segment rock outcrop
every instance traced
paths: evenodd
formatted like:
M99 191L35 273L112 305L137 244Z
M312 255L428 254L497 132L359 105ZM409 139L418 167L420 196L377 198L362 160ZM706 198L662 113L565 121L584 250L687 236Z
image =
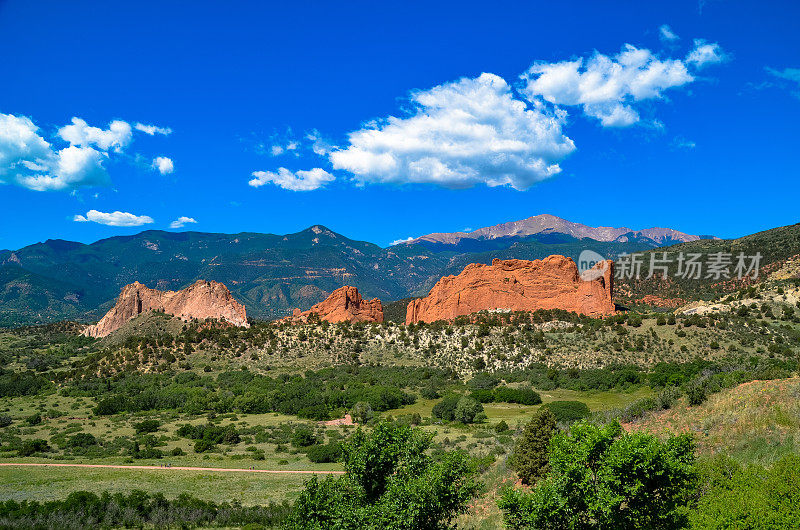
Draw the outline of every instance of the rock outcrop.
M316 315L319 319L333 323L344 322L383 322L383 309L381 301L377 298L370 300L363 300L356 287L350 286L343 286L333 292L323 301L313 306L306 312L296 308L292 316L281 319L282 322L301 323L307 322L312 315Z
M609 260L598 263L594 268L579 274L577 265L571 258L555 255L541 260L494 260L491 265L470 264L457 276L448 276L441 278L426 297L411 301L407 307L406 324L450 319L484 310L533 311L539 309L561 309L593 316L613 314L616 308L612 300L613 262Z
M244 306L235 300L226 286L219 282L199 280L187 288L177 291L162 291L149 288L138 282L124 286L114 307L95 325L89 326L83 331L84 335L95 337L105 337L142 313L148 311L160 311L186 320L193 319L218 319L240 327L249 327Z

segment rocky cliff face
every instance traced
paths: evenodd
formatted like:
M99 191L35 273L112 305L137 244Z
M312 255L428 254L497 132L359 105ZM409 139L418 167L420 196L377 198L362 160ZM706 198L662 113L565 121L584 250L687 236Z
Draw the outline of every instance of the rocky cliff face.
M199 280L187 288L177 291L161 291L149 288L138 282L124 286L115 305L96 325L88 326L83 333L92 337L105 337L133 318L146 311L159 311L176 316L185 320L194 319L219 319L240 327L249 327L244 306L235 300L224 284L212 281Z
M579 275L577 266L572 259L556 255L540 260L494 260L492 265L470 264L457 276L447 276L440 279L427 297L410 302L407 308L406 324L447 320L485 310L533 311L539 309L561 309L594 316L612 314L616 310L612 299L613 261L603 261L594 268Z
M362 299L357 289L352 286L345 286L336 290L325 300L311 307L308 311L302 312L298 309L294 309L294 314L281 320L285 322L298 323L307 322L312 315L316 315L322 320L334 323L347 321L352 322L383 322L383 308L380 299L366 300Z

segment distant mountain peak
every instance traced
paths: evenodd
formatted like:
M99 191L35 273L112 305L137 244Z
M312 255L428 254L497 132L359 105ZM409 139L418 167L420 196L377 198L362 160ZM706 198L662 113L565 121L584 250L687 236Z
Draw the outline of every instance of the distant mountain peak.
M657 246L699 240L700 236L688 234L673 229L656 227L636 231L626 227L593 227L579 223L575 223L550 214L541 214L521 220L509 222L482 228L469 232L434 233L419 237L403 244L435 243L447 245L456 245L464 239L479 240L489 240L508 237L522 237L543 234L564 234L579 239L587 238L603 242L621 241L622 242L637 238L649 239Z

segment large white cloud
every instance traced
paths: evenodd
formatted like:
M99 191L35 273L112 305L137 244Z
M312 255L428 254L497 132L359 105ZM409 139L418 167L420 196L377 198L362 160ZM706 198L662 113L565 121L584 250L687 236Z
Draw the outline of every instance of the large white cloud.
M158 170L162 175L171 174L174 170L174 163L169 157L159 156L154 159L151 165L154 169Z
M109 185L110 181L104 164L112 154L122 153L132 140L132 129L129 123L119 120L112 121L106 129L90 126L82 119L74 117L69 125L60 128L52 140L67 145L58 149L39 134L39 129L29 117L0 113L0 184L16 184L36 191L73 190L83 187ZM157 169L163 173L172 171L174 167L171 160L159 156ZM147 127L137 123L136 130Z
M120 152L129 144L132 139L132 130L129 123L119 120L115 120L110 123L108 129L102 129L95 127L89 126L86 121L76 117L72 117L72 124L60 128L58 132L59 136L64 140L75 146L87 146L94 145L105 151L113 148L115 152Z
M467 188L481 183L491 186L508 185L521 191L561 171L558 162L575 150L574 142L562 133L564 113L558 112L550 113L515 98L505 80L493 74L485 73L477 78L466 78L412 94L411 99L414 109L408 117L391 117L349 134L349 146L330 152L329 158L334 168L350 171L359 182L400 183L429 183L451 188Z
M127 212L115 211L110 213L97 211L93 209L88 211L85 215L75 215L73 220L77 222L93 222L105 225L119 227L131 227L140 226L153 223L154 221L151 217L146 215L138 216Z
M535 62L526 73L521 76L525 83L522 92L531 100L541 98L556 105L581 106L585 114L599 120L604 127L623 127L632 125L641 119L633 104L642 100L662 98L665 91L691 83L696 79L690 69L723 60L724 55L718 45L697 40L694 47L684 59L663 59L646 49L640 49L628 44L624 46L621 52L612 57L596 52L591 57L553 63Z
M281 166L277 172L267 171L257 171L252 173L253 178L247 183L253 187L258 188L270 182L284 189L295 191L311 191L322 187L329 182L335 180L335 177L326 171L320 168L314 168L310 170L301 170L293 172Z

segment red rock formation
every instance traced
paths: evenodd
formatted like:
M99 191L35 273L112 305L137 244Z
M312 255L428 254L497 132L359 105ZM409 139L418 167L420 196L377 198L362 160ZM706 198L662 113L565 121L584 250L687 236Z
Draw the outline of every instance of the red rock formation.
M450 319L484 310L533 311L539 309L561 309L594 316L614 313L615 307L612 301L613 261L605 261L580 275L573 259L555 255L541 260L493 260L492 265L470 264L457 276L447 276L440 279L427 297L411 301L407 308L406 324Z
M299 323L307 322L312 314L317 316L322 320L334 323L347 321L352 322L383 322L383 310L381 301L376 298L369 300L363 300L356 287L344 286L331 293L324 301L313 306L307 311L301 312L300 309L295 309L292 316L280 320L284 322Z
M194 319L219 319L240 327L249 327L244 306L235 300L225 285L219 282L199 280L192 285L179 291L161 291L149 288L138 282L127 285L123 288L115 306L95 325L89 326L83 331L84 335L95 337L105 337L141 313L148 311L159 311L176 316L185 320Z

